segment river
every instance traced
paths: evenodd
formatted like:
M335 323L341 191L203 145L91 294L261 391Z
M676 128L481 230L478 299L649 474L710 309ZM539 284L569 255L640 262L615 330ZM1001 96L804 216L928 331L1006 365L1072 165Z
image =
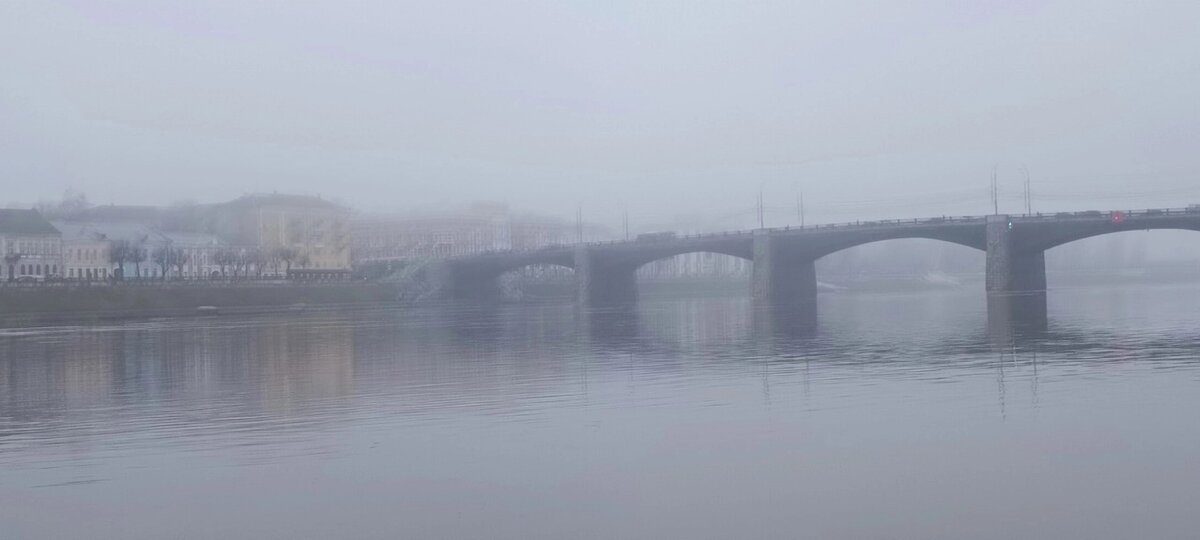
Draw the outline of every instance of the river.
M745 298L649 299L632 311L584 312L564 303L473 308L367 309L0 328L0 538L279 538L1194 538L1200 528L1200 286L1175 285L1051 290L1045 328L1025 330L990 323L980 290L888 294L823 294L816 324L766 316Z

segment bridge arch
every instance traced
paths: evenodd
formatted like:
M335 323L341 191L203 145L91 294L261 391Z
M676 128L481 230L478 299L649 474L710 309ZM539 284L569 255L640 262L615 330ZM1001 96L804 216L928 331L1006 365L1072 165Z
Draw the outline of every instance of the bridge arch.
M648 266L657 263L687 256L698 255L698 256L713 255L719 256L725 259L733 259L746 261L752 264L753 258L750 253L744 253L740 251L732 250L697 249L682 249L668 251L650 256L640 257L632 259L628 264L635 272L642 270Z
M806 256L814 260L848 249L889 241L918 239L937 241L960 245L982 251L987 249L984 228L978 226L971 228L950 228L942 229L929 227L878 231L849 231L839 234L831 234L827 237L808 241L803 250Z
M1072 240L1056 244L1045 251L1046 270L1053 274L1092 269L1113 272L1145 268L1154 260L1167 264L1191 265L1200 249L1190 250L1178 249L1182 245L1197 245L1195 233L1200 232L1200 228L1164 227L1157 228L1111 231L1088 235Z
M525 268L540 266L554 266L574 269L575 262L569 250L554 250L550 251L529 253L499 253L478 255L474 257L450 260L440 265L434 273L441 294L448 298L455 299L493 301L504 297L500 285L501 276Z
M753 261L752 240L749 235L742 235L731 239L719 239L713 242L681 243L666 243L659 245L649 243L644 246L640 246L628 253L610 259L614 265L621 266L635 272L649 264L681 256L696 254L710 254L727 256L748 261Z
M751 258L704 250L706 251L690 251L649 261L633 269L634 277L639 294L646 293L654 294L672 290L735 290L739 287L749 293L749 280L753 270L753 262Z
M1062 227L1055 229L1035 230L1018 237L1021 249L1029 251L1044 251L1079 241L1102 236L1124 233L1144 231L1181 231L1200 232L1200 221L1193 223L1184 223L1161 225L1151 225L1135 223L1131 224L1106 224L1100 225L1090 224L1080 227Z
M574 269L576 263L570 253L555 253L509 254L483 255L468 261L459 261L454 265L461 275L472 277L476 279L493 280L504 274L531 267L546 266Z
M974 245L923 237L906 237L878 240L857 244L820 255L814 262L818 276L826 275L847 276L878 271L884 274L901 274L919 271L942 271L950 273L982 273L986 265L986 250ZM875 268L870 267L875 262Z

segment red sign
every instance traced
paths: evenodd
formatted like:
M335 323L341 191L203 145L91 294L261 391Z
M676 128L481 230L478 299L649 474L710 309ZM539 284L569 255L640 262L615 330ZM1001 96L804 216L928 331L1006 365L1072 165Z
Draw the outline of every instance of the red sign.
M1110 216L1112 223L1120 223L1124 221L1125 217L1123 213L1119 211L1113 211Z

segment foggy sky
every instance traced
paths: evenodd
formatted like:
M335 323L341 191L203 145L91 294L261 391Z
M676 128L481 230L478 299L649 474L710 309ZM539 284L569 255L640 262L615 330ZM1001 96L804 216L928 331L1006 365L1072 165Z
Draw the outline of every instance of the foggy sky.
M638 223L695 215L746 222L762 188L773 224L793 223L796 191L803 190L810 221L990 212L989 177L997 166L1004 194L1002 210L1021 210L1021 165L1032 173L1036 210L1178 206L1200 201L1200 56L1200 3L1103 1L633 2L610 0L559 2L162 2L11 0L0 5L0 204L55 198L66 188L87 192L94 203L164 203L181 199L215 202L259 190L327 195L366 210L414 208L492 200L571 218L578 204L588 220L615 223L626 208Z

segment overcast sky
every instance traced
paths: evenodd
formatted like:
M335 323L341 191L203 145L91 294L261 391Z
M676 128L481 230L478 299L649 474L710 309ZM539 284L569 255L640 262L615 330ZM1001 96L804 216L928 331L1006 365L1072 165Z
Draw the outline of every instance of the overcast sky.
M364 210L437 206L489 199L571 218L578 204L592 221L619 222L623 209L642 222L692 214L750 219L760 188L778 225L794 218L795 191L803 190L810 221L989 212L989 176L998 167L1006 211L1021 209L1022 164L1030 171L1039 210L1183 205L1200 199L1200 1L1034 1L627 2L615 0L544 2L321 2L281 1L175 2L4 0L0 7L0 203L55 198L67 187L86 192L94 202L164 203L181 199L217 201L254 191L287 191L335 197Z

